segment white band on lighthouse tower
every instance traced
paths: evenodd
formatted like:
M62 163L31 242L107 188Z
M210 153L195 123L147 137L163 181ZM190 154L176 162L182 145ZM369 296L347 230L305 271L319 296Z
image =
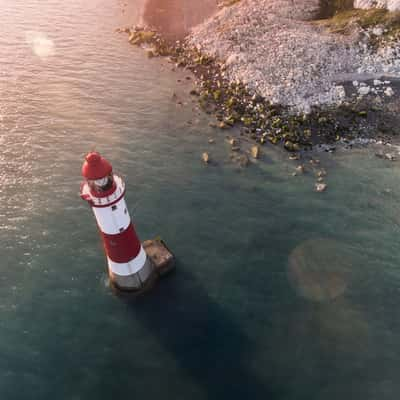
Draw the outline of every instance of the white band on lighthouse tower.
M127 210L127 207L124 198L121 198L118 202L111 206L111 213L110 211L110 207L94 207L92 208L99 227L103 233L110 234L110 235L119 233L127 228L131 222L130 216Z
M141 245L139 253L135 258L130 261L126 263L118 263L113 261L107 256L109 268L115 273L119 275L124 276L130 275L138 272L142 269L146 261L147 256L142 246Z

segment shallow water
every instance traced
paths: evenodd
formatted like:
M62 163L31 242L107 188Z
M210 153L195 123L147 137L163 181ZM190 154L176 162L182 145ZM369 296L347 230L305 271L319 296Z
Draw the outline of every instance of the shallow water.
M397 371L400 365L398 304L400 300L399 245L399 164L377 158L373 148L319 154L327 173L328 190L321 194L313 192L315 177L310 166L306 175L293 177L295 163L277 148L265 147L263 158L244 170L231 163L224 132L213 130L188 94L193 85L183 70L174 72L165 60L151 59L127 43L126 36L115 34L114 29L139 17L140 5L132 2L125 7L115 1L0 0L0 145L0 246L0 399L94 399L125 398L216 399L234 398L291 399L397 399L400 393ZM108 286L104 256L91 212L78 196L81 162L86 151L95 148L103 153L127 179L127 201L133 212L138 232L143 239L161 235L179 259L177 271L145 297L131 303L115 295ZM217 164L207 167L201 164L201 152L208 151ZM211 136L216 144L207 144Z

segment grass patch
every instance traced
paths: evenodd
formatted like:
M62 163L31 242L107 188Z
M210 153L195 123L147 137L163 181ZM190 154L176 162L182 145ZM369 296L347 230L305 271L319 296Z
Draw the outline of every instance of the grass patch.
M346 33L355 23L362 28L365 29L371 28L377 26L382 26L386 31L382 37L382 39L387 39L391 37L397 38L400 33L400 12L390 12L384 9L371 9L369 10L353 9L338 12L330 18L317 21L318 24L325 26L330 29L331 32Z

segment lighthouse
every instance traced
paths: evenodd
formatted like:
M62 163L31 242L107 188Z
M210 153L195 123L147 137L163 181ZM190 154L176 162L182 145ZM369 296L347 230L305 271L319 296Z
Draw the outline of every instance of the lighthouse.
M154 271L153 263L148 257L136 233L125 202L125 184L121 177L113 173L112 165L97 152L91 152L86 155L82 168L82 175L84 179L82 183L80 192L81 198L88 202L94 213L103 242L107 260L110 279L118 289L134 291L143 289L152 276Z

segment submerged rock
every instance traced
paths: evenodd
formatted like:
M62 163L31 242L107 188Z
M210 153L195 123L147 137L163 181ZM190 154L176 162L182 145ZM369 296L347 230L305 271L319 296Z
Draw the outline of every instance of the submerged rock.
M242 153L239 153L235 152L237 153L232 153L230 157L232 161L236 163L241 167L246 167L248 166L250 162L249 158L246 154Z
M154 51L150 49L148 49L147 51L146 49L146 54L148 58L153 58L155 55Z
M246 167L248 166L250 161L249 160L248 156L245 154L241 154L238 159L239 165L242 167Z

